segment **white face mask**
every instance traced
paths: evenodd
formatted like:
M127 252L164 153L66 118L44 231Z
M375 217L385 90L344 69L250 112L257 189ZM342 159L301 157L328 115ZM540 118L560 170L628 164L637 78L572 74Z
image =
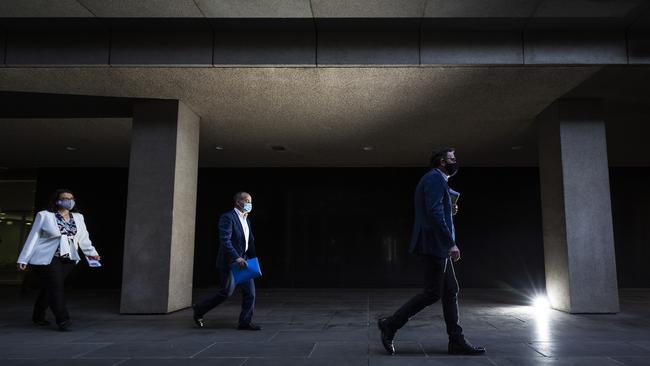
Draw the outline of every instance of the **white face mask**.
M252 211L252 203L244 203L243 208L244 212L249 213Z
M72 199L60 199L62 200L58 200L56 203L58 206L67 210L71 210L73 209L75 205L75 201Z

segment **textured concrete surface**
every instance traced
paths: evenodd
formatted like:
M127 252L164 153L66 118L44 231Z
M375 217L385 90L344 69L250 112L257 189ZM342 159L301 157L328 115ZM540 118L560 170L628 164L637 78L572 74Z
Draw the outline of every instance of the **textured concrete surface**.
M469 64L484 63L505 65L510 64L521 64L524 57L524 50L521 44L521 33L517 31L497 29L469 30L460 30L456 29L445 32L440 30L434 21L424 21L422 27L420 56L422 64L455 64L460 63Z
M165 313L189 306L191 298L198 157L199 118L180 101L166 100L141 102L135 105L128 188L123 277L123 288L120 311L124 313Z
M540 126L540 173L547 290L553 306L557 309L574 313L614 313L619 310L609 178L605 125L601 118L602 104L598 101L583 101L561 100L554 103L540 115L538 122Z
M213 18L311 18L313 15L309 0L221 0L217 1L211 0L197 0L196 3L202 10L206 17Z
M235 331L241 298L238 294L206 316L207 327L201 330L194 327L189 309L166 315L118 315L117 293L108 291L69 291L69 302L73 325L72 332L58 333L53 328L33 326L30 321L34 293L19 295L18 289L3 288L0 306L0 364L5 365L178 365L338 365L342 366L371 365L466 365L507 366L550 365L598 366L650 365L650 292L646 290L624 290L621 295L623 311L617 315L573 315L553 310L539 311L529 306L528 294L495 290L460 290L461 321L469 340L487 347L488 355L476 357L453 357L446 354L446 342L440 305L436 304L415 317L396 336L396 356L387 356L381 347L375 321L379 317L390 313L416 291L391 289L373 290L348 289L330 290L259 290L255 320L264 327L261 332ZM204 298L211 290L195 291L195 298Z
M95 16L102 18L110 17L129 18L152 17L158 18L161 17L203 17L201 10L196 6L196 2L192 0L142 0L138 1L126 0L113 0L109 1L97 0L77 0Z
M541 30L526 32L524 43L525 64L534 64L624 64L628 63L627 42L623 32L611 32L599 30L581 31L566 31L562 30L554 31Z
M106 167L115 166L115 161L121 161L124 166L128 165L132 123L130 118L92 118L36 119L0 119L0 146L8 147L13 146L20 150L24 149L32 151L13 155L13 159L17 159L16 164L25 164L28 158L33 166L37 167L58 166L56 156L62 157L66 161L75 161L81 166L89 166ZM76 151L66 151L67 146L78 148ZM38 153L34 150L35 145L42 147ZM61 136L57 141L53 141L52 136Z
M110 64L126 66L133 65L169 65L182 66L186 65L199 66L205 66L212 65L213 49L214 44L212 31L207 21L194 22L189 20L177 20L173 21L165 20L133 19L116 19L111 21L112 26L110 52Z
M93 17L92 13L76 0L63 0L59 1L39 0L6 0L0 2L0 13L4 17Z
M238 19L217 19L210 22L214 33L214 53L212 62L215 66L226 65L295 65L312 66L316 64L316 28L312 19L286 19L281 22L276 22L268 20L264 21L253 19L242 20Z
M200 131L200 118L183 103L179 101L178 110L178 128L176 138L176 149L174 179L172 225L170 256L170 266L168 311L173 311L191 305L193 271L195 230L197 198L198 168L199 141Z
M409 17L413 18L422 17L424 13L424 9L427 4L427 0L404 0L397 2L390 0L311 0L314 16L321 18L347 18L354 17L359 18L370 17L382 18L391 17Z
M536 7L539 5L540 1L536 0L520 0L516 1L508 0L495 0L491 1L473 0L450 1L448 0L428 0L425 9L425 17L497 17L510 18L527 17L534 15Z
M111 35L109 30L96 20L84 18L71 20L65 19L59 24L54 24L49 21L15 21L9 26L5 26L6 35L4 64L12 65L108 65L111 57Z
M462 154L463 164L482 166L537 166L535 116L554 100L571 90L600 69L596 67L518 67L315 68L0 68L0 89L74 94L175 99L182 100L201 117L201 166L425 166L432 146L453 144ZM94 141L99 153L115 158L115 165L127 165L112 145L118 142L107 139ZM14 144L0 147L10 149L20 160L23 152L33 153L30 144ZM285 145L288 151L273 152L270 145ZM364 146L374 146L374 152L363 151ZM60 157L49 157L60 164ZM224 150L216 151L215 146L223 146ZM513 152L512 146L524 146Z
M416 65L420 64L420 24L411 21L389 20L374 20L358 21L321 19L316 22L318 40L317 41L317 59L318 65Z
M553 105L540 114L537 121L539 125L539 163L543 226L546 289L548 293L552 294L552 305L557 308L569 310L571 306L569 264L566 237L566 225L564 213L563 180L561 160L561 142L557 117L557 105Z
M644 0L604 1L576 0L572 1L554 0L405 0L398 1L382 0L197 0L115 0L108 1L92 0L68 0L55 2L44 0L3 0L0 4L0 13L10 17L185 17L245 17L282 18L301 17L305 18L344 17L433 17L441 18L460 17L527 18L571 17L576 18L594 17L605 18L622 18L632 14L644 4Z

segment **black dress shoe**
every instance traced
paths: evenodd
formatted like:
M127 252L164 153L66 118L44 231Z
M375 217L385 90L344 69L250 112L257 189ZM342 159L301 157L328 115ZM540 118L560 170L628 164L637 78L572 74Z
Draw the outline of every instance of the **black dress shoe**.
M262 330L262 327L258 325L251 323L247 323L249 324L239 324L237 329L240 330L246 330L257 331Z
M204 328L205 326L204 320L202 316L197 315L196 310L194 307L195 306L192 306L193 312L193 320L196 326L200 328Z
M69 331L71 323L70 320L68 320L61 322L57 323L58 330L61 331Z
M40 326L47 326L51 324L52 323L44 319L33 319L33 323Z
M393 340L396 332L388 324L388 318L383 318L378 320L377 324L379 329L381 333L381 341L384 348L390 355L395 355L395 349Z
M205 326L204 319L201 317L194 316L193 319L196 326L200 328L204 328Z
M448 353L452 355L480 355L484 354L487 350L483 347L470 345L470 343L463 339L462 341L450 341L448 347Z

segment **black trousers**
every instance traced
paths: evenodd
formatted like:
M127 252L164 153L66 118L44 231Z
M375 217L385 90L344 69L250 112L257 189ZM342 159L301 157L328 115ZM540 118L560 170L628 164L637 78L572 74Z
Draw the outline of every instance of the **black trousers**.
M49 265L30 265L39 277L41 284L41 289L35 304L33 314L33 320L44 320L48 306L52 311L58 324L70 319L69 314L67 310L64 289L64 285L65 279L74 267L75 262L69 259L54 257Z
M243 283L236 285L230 271L222 271L220 275L221 279L220 289L212 296L198 303L193 306L196 316L202 316L225 301L226 300L233 295L236 287L240 287L243 295L241 310L239 318L239 325L245 325L250 324L254 313L256 294L255 284L253 279Z
M433 304L439 300L442 300L443 313L448 335L451 341L460 340L463 338L462 328L459 324L458 297L459 286L455 274L453 266L453 261L449 258L443 259L431 256L422 256L425 266L425 286L422 292L413 297L398 309L393 316L388 318L390 327L397 330L404 326L408 321L412 317L425 308Z

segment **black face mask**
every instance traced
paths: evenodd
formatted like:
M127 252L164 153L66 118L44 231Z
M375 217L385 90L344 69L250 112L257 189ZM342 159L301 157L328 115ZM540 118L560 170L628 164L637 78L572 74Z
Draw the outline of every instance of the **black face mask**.
M457 173L459 168L458 163L447 163L446 165L446 169L447 173L449 176L453 176Z

